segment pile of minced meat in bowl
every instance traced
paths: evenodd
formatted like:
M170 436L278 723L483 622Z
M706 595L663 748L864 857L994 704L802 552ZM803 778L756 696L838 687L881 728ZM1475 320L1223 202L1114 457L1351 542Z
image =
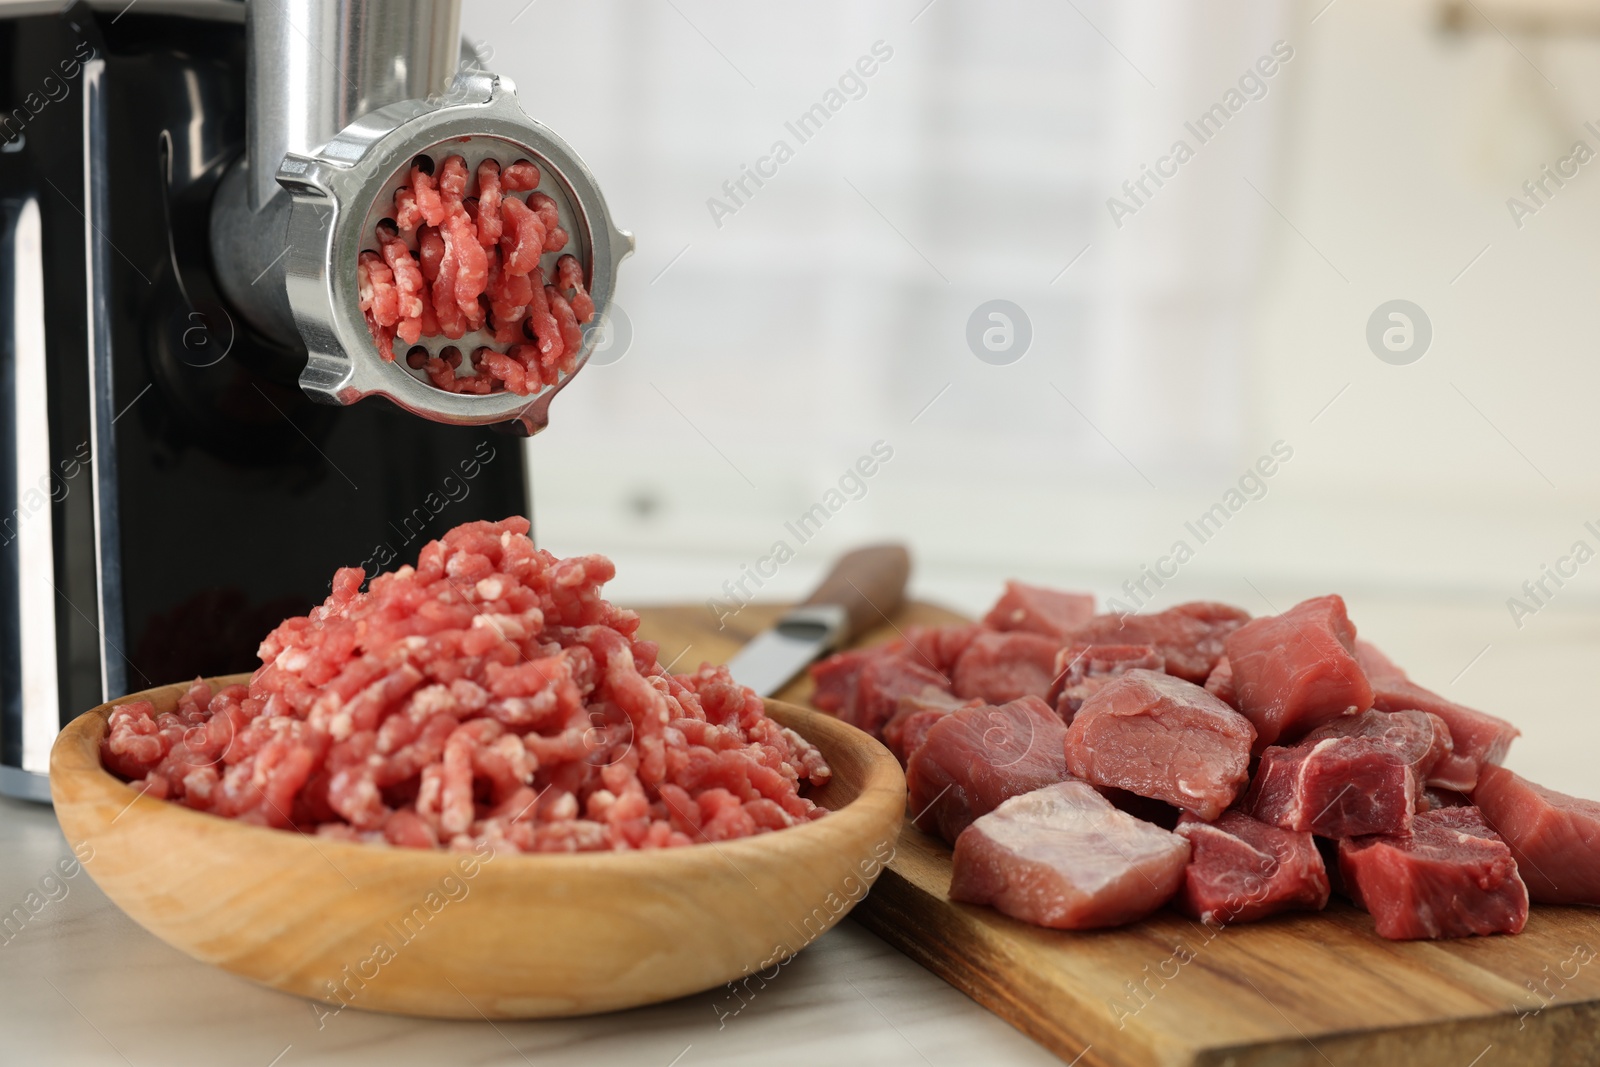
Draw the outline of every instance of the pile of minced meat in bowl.
M198 680L171 713L140 700L113 707L100 749L104 767L152 796L243 822L329 838L412 848L547 853L666 848L745 837L806 823L827 814L803 793L828 781L831 771L815 746L767 716L761 699L716 666L674 676L658 663L656 644L637 638L639 617L600 597L615 568L602 556L558 558L533 546L525 518L464 524L423 548L415 565L367 579L359 568L340 569L325 604L276 628L260 645L261 666L248 682L218 690Z

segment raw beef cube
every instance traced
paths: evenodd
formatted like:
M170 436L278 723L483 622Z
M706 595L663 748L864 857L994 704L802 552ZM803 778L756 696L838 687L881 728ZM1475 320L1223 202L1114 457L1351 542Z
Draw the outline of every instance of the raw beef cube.
M925 740L928 732L937 721L950 712L944 709L927 709L916 711L910 714L898 713L885 728L884 742L900 763L903 769L907 764L911 755Z
M1179 604L1168 610L1168 614L1192 619L1213 626L1223 626L1235 628L1251 620L1251 613L1232 605L1210 601L1193 601Z
M1113 678L1134 669L1160 671L1164 670L1164 657L1151 645L1091 645L1075 644L1058 652L1055 667L1055 676L1061 688L1055 704L1058 712L1068 724L1084 701Z
M1347 891L1354 901L1372 914L1379 936L1396 940L1423 939L1521 932L1528 915L1529 895L1509 847L1484 821L1476 807L1438 809L1417 815L1411 833L1347 839L1340 843L1339 863Z
M1430 713L1412 710L1390 713L1373 709L1357 715L1339 717L1310 732L1299 744L1305 745L1331 738L1358 738L1384 747L1412 769L1420 788L1439 761L1449 756L1452 749L1451 733L1443 720Z
M1061 643L1056 639L1026 632L1010 633L985 632L975 637L956 663L953 678L955 694L964 698L976 698L997 706L1029 695L1046 699L1054 686L1056 656Z
M934 722L955 710L983 706L980 701L971 700L965 701L948 694L931 692L921 696L902 696L898 702L896 713L882 729L882 740L904 767L911 755L926 737Z
M811 702L816 707L848 721L853 714L859 676L865 663L879 653L868 650L849 650L832 655L810 666L809 671L815 687Z
M989 812L1007 799L1068 778L1063 748L1066 727L1041 699L1029 697L1005 705L953 711L933 724L920 747L912 753L907 765L908 809L917 827L952 843L973 820Z
M979 634L986 632L983 626L975 624L912 626L905 629L903 642L897 642L891 647L904 649L915 662L949 676L961 655Z
M1320 854L1310 833L1289 831L1265 824L1237 811L1228 811L1211 824L1185 813L1175 831L1190 841L1193 851L1177 901L1180 910L1209 924L1251 922L1284 910L1321 910L1328 902L1331 886Z
M1092 594L1062 592L1008 580L1004 593L984 618L984 623L995 630L1032 632L1063 641L1094 616L1095 599Z
M839 716L875 737L880 737L883 728L896 712L901 697L949 692L949 681L946 676L906 655L896 654L881 654L870 659L861 669L853 716Z
M1084 703L1065 734L1066 767L1072 775L1097 785L1113 786L1172 804L1211 821L1231 805L1246 784L1254 731L1247 719L1197 685L1156 671L1133 670L1111 681Z
M1257 619L1241 627L1227 639L1226 650L1232 670L1238 708L1256 725L1260 747L1282 740L1291 741L1334 717L1365 711L1373 705L1373 690L1352 652L1356 629L1349 619L1342 598L1335 595L1305 601L1281 615Z
M955 846L950 897L953 901L988 905L1023 921L1059 929L1088 929L1120 925L1145 917L1170 899L1181 884L1190 846L1183 838L1122 813L1084 782L1067 781L1012 798L976 821L960 835Z
M1306 831L1333 838L1410 830L1418 795L1417 780L1406 765L1384 750L1354 738L1327 739L1314 746L1270 747L1264 751L1243 807L1259 820L1286 829Z
M927 689L947 693L951 690L951 673L956 659L984 628L973 623L944 626L908 627L904 639L869 649L843 651L828 657L809 667L815 688L810 701L817 707L877 735L896 710L900 695L920 695Z
M1473 798L1488 824L1509 844L1532 900L1542 903L1600 905L1600 802L1574 797L1537 785L1499 766L1485 765Z
M1231 706L1237 706L1237 695L1234 684L1231 664L1224 654L1204 683L1204 688Z
M1269 746L1263 753L1244 806L1253 817L1287 830L1308 831L1325 837L1338 838L1409 831L1428 770L1449 750L1449 733L1438 718L1419 712L1387 713L1369 710L1357 716L1344 716L1319 727L1294 746Z
M1457 704L1411 682L1404 672L1368 642L1356 641L1355 652L1358 660L1370 679L1374 690L1373 706L1384 711L1414 709L1432 713L1440 717L1449 728L1453 741L1453 752L1432 770L1428 785L1470 793L1476 785L1481 768L1487 764L1499 764L1520 731L1510 723L1495 716Z
M1452 702L1408 683L1408 689L1417 691L1405 695L1384 692L1384 710L1397 711L1403 708L1416 708L1438 716L1446 723L1454 743L1454 751L1437 765L1430 775L1429 784L1456 791L1469 792L1474 789L1485 767L1500 764L1520 730L1505 720Z
M1179 605L1157 614L1108 614L1096 616L1071 636L1074 642L1092 644L1147 644L1155 647L1163 656L1167 673L1199 684L1204 682L1223 653L1226 638L1249 619L1248 613L1230 606L1209 602L1193 602Z

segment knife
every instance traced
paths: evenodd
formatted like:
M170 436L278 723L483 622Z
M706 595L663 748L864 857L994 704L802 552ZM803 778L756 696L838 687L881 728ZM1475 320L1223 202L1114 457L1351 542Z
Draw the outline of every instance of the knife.
M803 603L786 612L775 625L752 639L728 664L734 680L767 697L778 691L815 659L845 644L867 630L891 618L903 604L911 566L909 551L901 544L888 544L863 547L843 555L822 582Z

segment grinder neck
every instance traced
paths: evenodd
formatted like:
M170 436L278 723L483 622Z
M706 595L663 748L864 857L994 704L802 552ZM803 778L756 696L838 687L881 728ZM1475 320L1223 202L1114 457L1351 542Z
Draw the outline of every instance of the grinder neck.
M248 61L248 207L256 212L280 191L275 174L286 153L310 154L363 114L392 103L442 94L448 90L460 56L460 0L249 0L246 10Z

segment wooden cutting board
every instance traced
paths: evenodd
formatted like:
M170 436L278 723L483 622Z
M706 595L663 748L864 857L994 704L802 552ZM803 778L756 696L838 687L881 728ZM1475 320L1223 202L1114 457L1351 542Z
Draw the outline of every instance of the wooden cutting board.
M1600 909L1536 906L1522 935L1429 942L1390 942L1375 936L1369 916L1347 905L1214 931L1168 911L1127 928L1089 933L1051 931L1018 922L988 908L951 903L947 896L951 867L948 847L906 825L893 861L853 917L910 956L1077 1067L1118 1067L1593 1067L1600 1064ZM685 671L704 661L722 662L781 613L778 607L750 605L720 629L704 606L644 609L643 635L660 642L662 659ZM913 604L860 643L879 643L907 624L963 621L957 615L930 605ZM811 686L804 678L777 696L804 704Z

